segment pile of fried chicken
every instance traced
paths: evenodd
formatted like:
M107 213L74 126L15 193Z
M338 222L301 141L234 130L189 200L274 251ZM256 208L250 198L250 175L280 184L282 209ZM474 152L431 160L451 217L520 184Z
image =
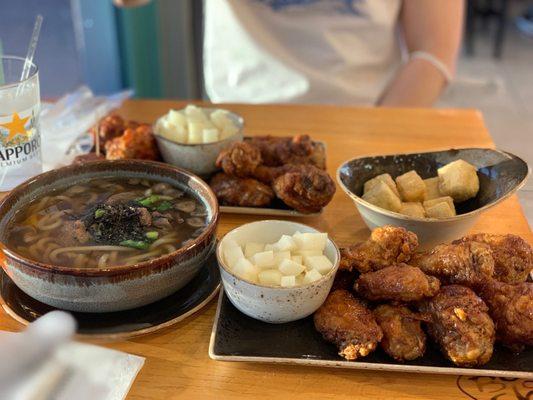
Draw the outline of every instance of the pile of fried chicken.
M103 118L91 129L90 133L93 137L95 145L93 152L80 156L76 157L75 162L83 162L104 159L112 160L129 159L140 159L157 161L160 160L160 154L152 131L152 127L148 124L125 120L118 115L112 114ZM99 155L96 151L96 146L97 140L99 145Z
M298 135L293 137L258 136L246 139L242 142L236 142L219 154L216 164L222 171L211 178L210 185L222 205L249 207L262 207L270 205L276 197L283 201L286 205L302 213L311 213L319 211L330 202L335 192L335 184L326 171L324 146L312 141L308 135Z
M374 351L379 343L384 351L397 361L412 360L423 356L426 348L426 333L439 347L444 355L456 365L466 367L483 365L491 359L495 342L499 342L516 353L533 344L533 282L526 282L533 267L533 250L527 242L515 235L477 234L467 236L448 244L439 245L430 251L417 252L418 240L415 234L402 228L386 226L374 229L369 240L341 249L342 260L332 290L325 302L314 314L315 327L325 339L338 347L340 355L348 360L356 360Z

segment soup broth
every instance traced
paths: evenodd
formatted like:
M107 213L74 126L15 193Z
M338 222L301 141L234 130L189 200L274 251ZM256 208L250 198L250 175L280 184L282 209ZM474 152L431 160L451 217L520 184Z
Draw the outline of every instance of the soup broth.
M149 260L174 251L202 233L208 223L208 213L204 204L188 192L167 183L141 179L113 178L97 178L66 188L53 191L40 197L18 210L7 228L6 246L26 257L39 262L78 268L105 268L121 265L129 265Z

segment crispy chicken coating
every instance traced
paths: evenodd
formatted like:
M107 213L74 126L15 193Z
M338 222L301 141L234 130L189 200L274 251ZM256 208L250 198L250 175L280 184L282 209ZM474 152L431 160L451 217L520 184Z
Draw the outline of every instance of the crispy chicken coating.
M250 138L246 138L246 142L252 144L257 147L260 151L264 166L274 167L288 164L310 164L325 170L325 159L326 159L324 146L322 144L313 142L308 135L298 135L291 137L255 136Z
M383 332L383 338L380 344L384 351L393 358L398 361L412 360L423 356L426 348L426 336L421 327L420 316L404 306L383 304L377 307L374 311L374 315Z
M314 323L317 330L327 341L336 345L339 350L339 355L348 360L355 360L365 356L374 351L383 334L372 313L362 302L357 299L349 292L345 290L335 290L329 294L325 302L314 314Z
M516 351L520 351L526 346L533 346L533 282L523 282L512 284L505 283L494 280L487 280L478 290L480 297L485 301L489 308L489 312L496 325L497 333L497 340Z
M524 282L533 268L533 249L527 242L520 237L512 234L501 235L497 234L480 233L469 235L453 242L454 243L469 242L473 241L487 244L491 248L494 261L494 278L502 282L513 283Z
M258 207L265 206L271 203L275 196L273 190L268 186L254 179L248 178L240 178L228 175L224 173L218 173L210 180L210 185L221 204L226 205L249 207Z
M456 244L445 244L436 246L433 250L415 255L411 261L412 265L419 267L422 271L429 275L436 276L443 284L461 284L469 287L473 287L494 275L494 261L490 247L486 244L475 242L463 242Z
M153 137L151 125L141 124L134 128L127 128L122 135L109 140L105 144L105 148L106 158L110 160L129 159L160 160L159 151L154 137Z
M242 178L253 177L255 170L262 162L261 153L257 147L247 142L235 142L226 149L221 151L216 161L216 166L222 169L226 174Z
M277 197L290 207L302 213L311 213L319 211L330 202L336 190L335 184L331 178L326 172L311 165L301 165L298 169L284 174L275 179L272 186Z
M134 121L128 121L124 120L121 116L115 114L111 114L102 118L96 125L91 128L90 132L94 137L99 136L101 147L104 151L106 142L122 135L126 129L130 128L133 129L137 128L140 124Z
M482 365L488 362L492 355L495 338L495 329L493 321L489 316L486 304L470 289L464 286L456 285L443 286L438 294L431 299L424 302L419 310L429 315L428 333L439 345L444 355L454 363L459 366L469 367Z
M375 271L362 274L356 282L353 289L363 298L373 301L392 300L390 301L406 302L419 301L426 297L432 297L439 291L440 283L438 279L434 277L425 275L420 269L406 264L400 263Z
M355 279L356 279L357 272L355 271L342 270L338 270L335 276L331 291L339 289L342 289L350 291L353 289Z
M370 238L366 241L341 249L341 257L340 270L351 270L355 269L363 273L384 268L392 264L397 263L408 262L418 247L418 239L415 234L403 228L386 225L373 230Z

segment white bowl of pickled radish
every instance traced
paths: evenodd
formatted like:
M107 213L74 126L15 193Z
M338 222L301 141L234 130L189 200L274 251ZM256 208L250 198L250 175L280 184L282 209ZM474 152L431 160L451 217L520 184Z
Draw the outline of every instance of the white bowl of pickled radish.
M243 140L243 119L238 115L227 110L217 108L201 107L189 105L179 110L171 110L156 121L153 128L156 141L164 161L202 176L211 174L217 170L215 163L220 151L234 142Z
M303 318L311 314L319 308L325 300L331 288L340 260L339 250L333 241L326 234L308 226L293 222L277 220L264 220L243 225L226 234L217 246L217 256L224 290L229 299L235 307L248 316L268 323L285 323Z

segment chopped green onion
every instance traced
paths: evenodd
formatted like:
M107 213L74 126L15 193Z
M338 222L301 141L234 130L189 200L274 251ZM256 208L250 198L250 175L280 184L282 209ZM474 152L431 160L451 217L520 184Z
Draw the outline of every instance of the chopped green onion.
M159 201L159 196L157 195L151 195L138 201L138 203L146 207L152 206L152 205L158 201Z
M168 201L164 200L166 201L161 202L156 208L157 211L160 212L164 212L172 208L173 206L173 204Z
M129 247L141 250L145 250L149 248L150 245L147 243L143 241L127 240L123 240L125 241L120 242L120 245L125 247Z
M105 210L103 209L97 209L94 214L95 218L99 218L103 216L105 214Z
M150 231L146 233L146 237L151 240L155 240L158 239L159 235L160 234L156 231Z

